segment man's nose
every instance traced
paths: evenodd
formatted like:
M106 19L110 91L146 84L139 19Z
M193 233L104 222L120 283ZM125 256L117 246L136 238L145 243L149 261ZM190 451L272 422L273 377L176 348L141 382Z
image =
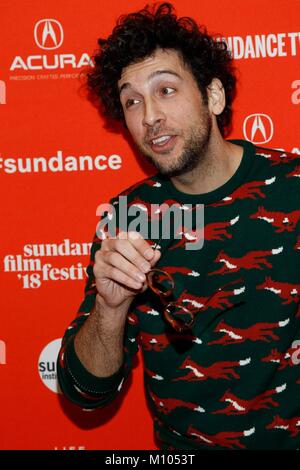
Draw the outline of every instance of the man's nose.
M144 127L152 127L157 123L163 120L165 120L165 115L159 104L155 100L151 99L147 100L145 100L144 105L144 115L142 123Z

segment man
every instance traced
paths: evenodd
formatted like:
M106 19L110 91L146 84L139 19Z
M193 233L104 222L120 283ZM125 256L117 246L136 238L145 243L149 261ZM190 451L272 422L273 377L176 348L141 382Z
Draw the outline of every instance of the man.
M223 138L231 123L231 107L235 89L232 61L224 43L215 41L190 18L177 18L170 3L147 9L121 18L110 38L98 41L101 47L95 58L95 68L88 76L89 89L99 98L107 115L123 121L139 150L158 169L158 173L125 191L128 207L176 202L182 209L204 205L204 245L200 250L187 250L185 244L193 238L188 228L182 227L182 239L161 240L155 245L137 232L119 233L114 237L98 232L93 243L84 300L74 321L65 333L58 364L59 383L66 396L84 409L93 409L110 403L120 391L132 367L132 358L140 346L143 352L147 398L153 414L156 439L162 449L297 449L300 444L300 371L297 349L300 343L299 178L299 157L268 149L257 148L245 141L228 141ZM117 209L120 201L116 197L111 204ZM193 233L203 234L200 226ZM162 281L169 283L168 288L162 287Z

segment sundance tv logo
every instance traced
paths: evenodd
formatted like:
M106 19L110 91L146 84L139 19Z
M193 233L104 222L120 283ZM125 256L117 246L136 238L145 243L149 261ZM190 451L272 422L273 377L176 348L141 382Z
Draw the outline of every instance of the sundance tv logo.
M54 340L45 346L40 355L38 363L38 369L40 377L45 386L53 392L56 393L61 393L61 391L57 379L57 369L56 365L57 359L61 344L62 339L61 338Z
M42 50L43 54L37 54L32 51L31 55L23 56L15 56L10 67L10 71L34 72L39 71L47 72L51 71L50 76L40 75L32 75L28 74L19 76L13 75L9 78L16 80L23 78L23 80L47 78L53 79L62 78L77 78L79 69L85 66L93 66L93 63L88 53L84 52L78 56L73 52L64 53L57 51L63 45L64 37L64 32L62 24L58 20L51 18L40 19L34 26L33 34L35 45ZM78 73L67 74L61 73L71 69ZM76 33L76 29L74 25L74 34Z
M244 121L243 127L243 131L245 139L251 142L256 145L261 144L265 144L271 140L273 136L274 132L274 126L271 117L266 114L256 113L257 114L252 114L247 117Z

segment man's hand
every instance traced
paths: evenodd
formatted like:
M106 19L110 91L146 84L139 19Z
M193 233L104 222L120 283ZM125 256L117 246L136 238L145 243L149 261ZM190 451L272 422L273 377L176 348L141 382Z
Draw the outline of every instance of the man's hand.
M116 238L106 239L102 241L101 249L96 252L95 257L94 273L97 291L107 306L116 308L122 305L123 303L133 299L135 295L147 289L145 274L156 264L159 259L161 254L159 250L153 250L142 236L136 232L120 232Z

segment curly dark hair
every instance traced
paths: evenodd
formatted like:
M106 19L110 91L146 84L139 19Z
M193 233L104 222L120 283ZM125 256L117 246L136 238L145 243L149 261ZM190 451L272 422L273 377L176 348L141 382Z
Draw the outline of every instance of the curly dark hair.
M178 18L172 4L168 3L150 5L137 12L120 16L112 33L107 39L98 39L99 48L93 57L95 67L87 72L87 85L90 95L94 97L100 106L105 116L121 120L126 126L117 84L121 76L122 70L130 64L138 62L151 55L157 48L177 50L184 63L194 76L205 103L208 103L207 88L213 78L218 78L224 87L226 99L226 105L222 113L217 116L217 122L222 136L226 134L231 123L232 113L232 102L235 96L236 80L232 58L225 41L215 39L207 33L207 29L203 26L199 26L191 17L184 17Z

